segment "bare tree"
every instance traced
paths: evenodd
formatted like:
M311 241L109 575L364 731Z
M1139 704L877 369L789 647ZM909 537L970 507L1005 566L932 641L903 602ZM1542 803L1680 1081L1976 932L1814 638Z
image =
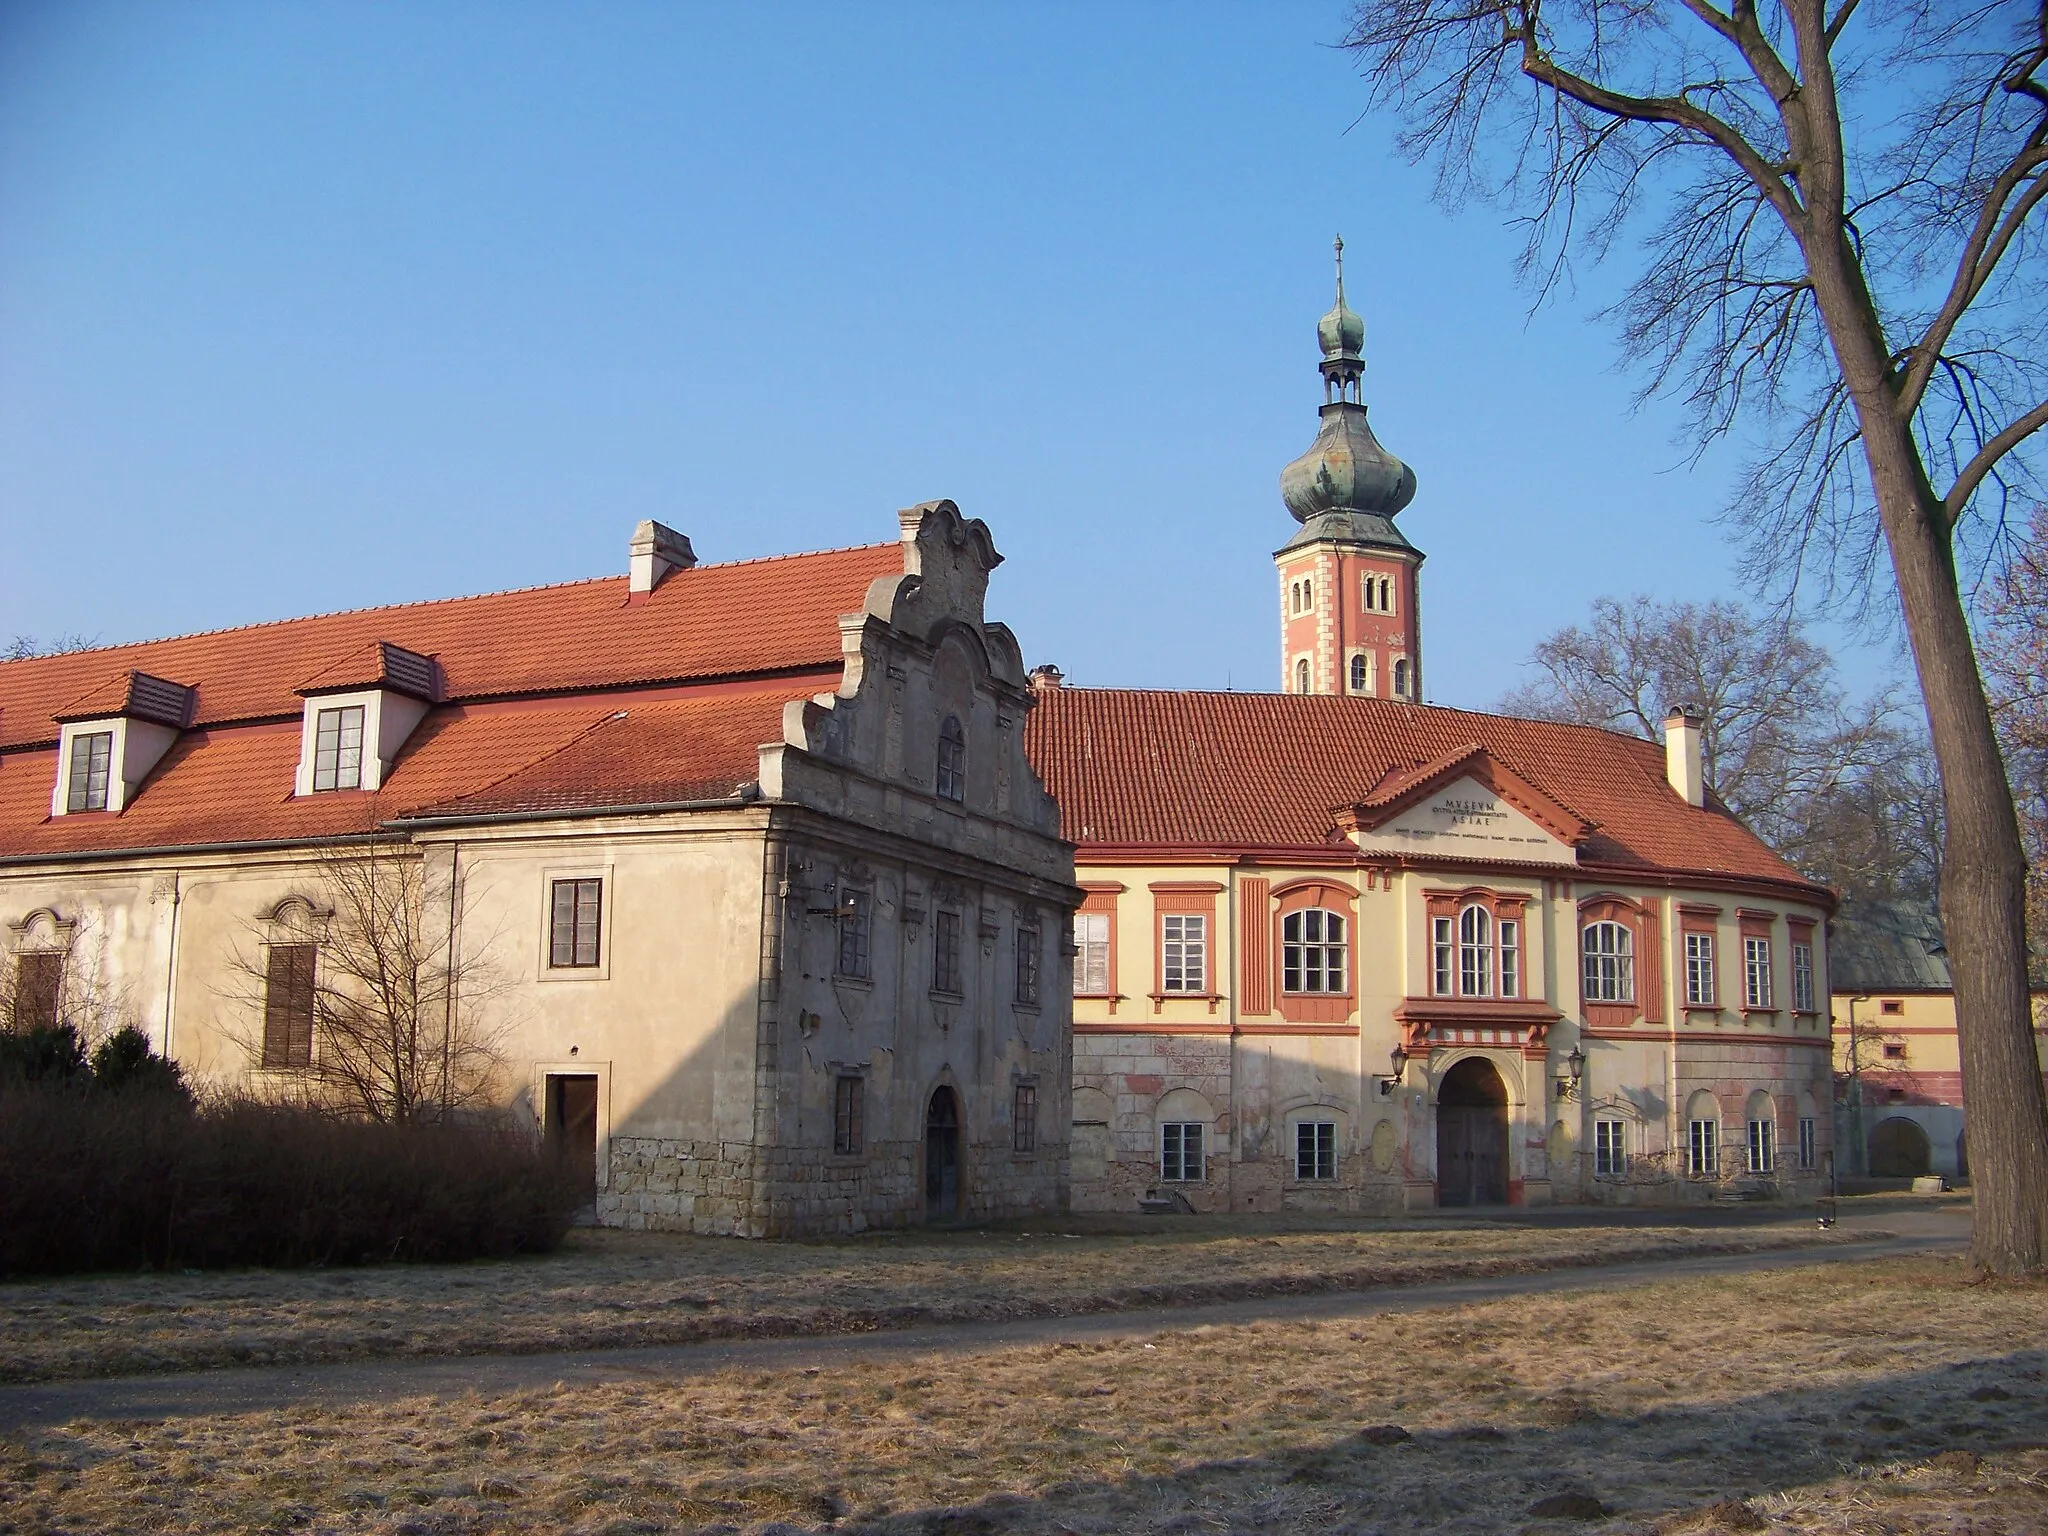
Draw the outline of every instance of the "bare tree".
M93 639L77 633L67 633L54 636L45 642L28 635L17 635L4 645L0 645L0 661L23 660L52 655L66 654L89 649L96 643Z
M14 1033L39 1028L70 1029L85 1053L136 1022L130 987L115 980L105 927L95 913L82 913L61 950L20 952L0 968L0 1028Z
M2029 865L2027 910L2034 983L2048 988L2048 506L2034 508L2026 536L1988 601L1980 650L1999 735L2004 748Z
M490 1004L506 990L489 957L490 943L462 947L459 920L449 920L456 894L437 886L418 852L404 845L372 841L320 854L310 901L287 904L235 959L234 1016L223 1030L257 1061L296 1071L288 1086L310 1101L397 1123L441 1120L493 1104L503 1063L500 1039L509 1025L489 1023Z
M1614 310L1629 357L1644 360L1648 388L1675 391L1691 405L1700 442L1743 425L1759 448L1738 506L1760 562L1779 573L1842 571L1857 585L1887 551L1943 782L1945 825L1941 902L1954 971L1974 1169L1973 1264L2001 1275L2048 1269L2048 1109L2032 1037L2026 986L2023 849L1958 582L1959 559L1996 541L2009 492L2029 477L2028 440L2048 422L2047 282L2039 258L2048 177L2048 5L2041 0L1776 0L1418 0L1360 0L1348 37L1375 102L1403 115L1402 148L1437 165L1444 194L1498 196L1525 215L1525 270L1547 291L1576 251L1603 259L1626 237L1642 240L1636 275Z

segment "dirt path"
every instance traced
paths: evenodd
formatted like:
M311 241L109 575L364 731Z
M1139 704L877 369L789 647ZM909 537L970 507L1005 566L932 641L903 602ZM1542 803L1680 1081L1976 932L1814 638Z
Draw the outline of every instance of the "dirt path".
M1435 1285L1265 1298L1199 1307L931 1326L850 1336L777 1338L567 1353L413 1358L307 1366L221 1369L195 1373L81 1380L0 1387L0 1432L79 1419L154 1419L275 1409L298 1404L333 1405L534 1389L560 1383L593 1384L689 1377L732 1367L828 1366L855 1360L1081 1339L1128 1337L1209 1324L1346 1317L1464 1305L1526 1295L1627 1285L1663 1279L1826 1263L1856 1262L1959 1247L1968 1239L1968 1210L1952 1206L1866 1217L1870 1239L1827 1249L1803 1248L1609 1266L1581 1267Z

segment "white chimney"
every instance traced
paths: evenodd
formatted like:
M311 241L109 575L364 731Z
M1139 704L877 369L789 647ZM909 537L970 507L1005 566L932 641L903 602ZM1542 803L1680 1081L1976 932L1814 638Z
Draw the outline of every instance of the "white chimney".
M693 567L697 561L687 537L655 521L647 520L638 524L629 546L629 594L651 593L672 571Z
M1692 806L1702 806L1704 801L1704 777L1702 747L1703 717L1683 707L1673 707L1665 722L1665 737L1667 778L1673 788Z

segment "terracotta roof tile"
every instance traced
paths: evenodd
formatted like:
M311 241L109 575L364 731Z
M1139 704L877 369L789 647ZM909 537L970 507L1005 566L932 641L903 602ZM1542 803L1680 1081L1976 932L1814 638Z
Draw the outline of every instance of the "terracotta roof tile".
M1081 845L1084 859L1090 844L1294 849L1327 845L1339 836L1332 809L1399 792L1419 775L1482 747L1551 798L1595 825L1579 854L1587 864L1806 883L1751 832L1718 806L1690 807L1665 782L1662 746L1596 729L1383 700L1332 696L1062 688L1040 693L1027 723L1026 749L1061 808L1063 835Z
M247 841L287 841L358 834L411 813L484 814L672 802L728 796L758 774L758 746L779 739L783 703L815 692L842 661L838 617L859 610L872 580L903 573L902 546L887 544L676 571L652 593L628 603L625 577L299 620L0 665L0 858ZM428 712L378 792L292 796L301 738L302 689L388 683L395 648L437 659L449 702ZM48 815L58 767L56 713L87 700L95 710L126 699L143 665L196 686L195 719L121 814Z
M382 640L439 660L449 701L754 674L838 664L837 617L860 608L869 581L903 572L901 545L890 543L752 561L697 566L672 573L653 593L629 604L626 576L485 595L346 612L0 664L0 749L56 740L55 713L106 682L114 669L139 669L197 686L196 726L300 714L299 687Z

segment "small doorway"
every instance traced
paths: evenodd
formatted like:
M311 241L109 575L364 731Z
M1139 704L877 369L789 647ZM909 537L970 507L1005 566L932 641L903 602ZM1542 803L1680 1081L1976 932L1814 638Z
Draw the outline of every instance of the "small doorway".
M926 1132L925 1185L927 1219L948 1219L958 1215L960 1123L957 1099L951 1087L939 1086L932 1095L928 1107Z
M553 1153L567 1165L587 1208L596 1208L596 1153L598 1114L598 1078L594 1075L551 1074L546 1078L545 1138Z
M1446 1075L1438 1093L1437 1124L1438 1202L1442 1206L1505 1205L1507 1194L1508 1094L1498 1071L1483 1058L1471 1057L1457 1063Z

